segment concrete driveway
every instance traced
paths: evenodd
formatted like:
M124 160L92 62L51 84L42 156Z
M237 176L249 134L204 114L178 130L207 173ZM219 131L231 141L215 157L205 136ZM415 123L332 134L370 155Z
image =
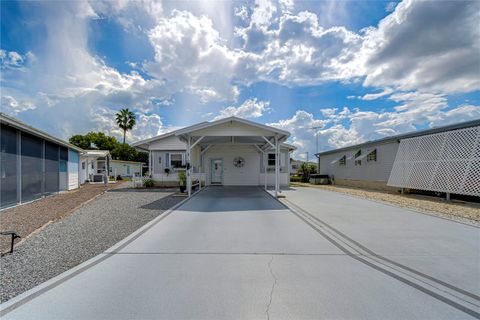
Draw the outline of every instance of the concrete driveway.
M453 282L452 288L423 277L420 272L413 277L400 267L389 268L389 263L364 252L330 230L326 224L307 211L320 202L318 198L302 198L303 191L286 191L288 201L298 201L292 211L257 187L209 187L177 209L157 219L123 242L98 257L39 287L2 305L3 319L322 319L469 319L478 317L478 301L473 293L476 286ZM338 211L342 210L344 203L338 203ZM454 230L458 224L449 222ZM479 278L472 278L471 282L478 282ZM342 199L348 202L355 198ZM374 208L377 203L369 202ZM394 268L403 270L403 274Z

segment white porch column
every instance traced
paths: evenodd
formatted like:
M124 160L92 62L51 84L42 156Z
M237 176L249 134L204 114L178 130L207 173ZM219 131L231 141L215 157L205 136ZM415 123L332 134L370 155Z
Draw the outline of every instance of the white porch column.
M266 192L267 190L267 173L268 157L268 153L266 152L262 152L264 168L264 186Z
M279 187L279 145L278 137L276 135L275 138L275 196L278 197Z
M150 177L153 178L152 165L152 152L153 151L149 150L149 165L148 169Z
M192 196L191 195L191 140L190 136L188 136L187 145L187 155L186 153L187 159L187 163L188 167L186 171L187 179L187 185L188 197Z

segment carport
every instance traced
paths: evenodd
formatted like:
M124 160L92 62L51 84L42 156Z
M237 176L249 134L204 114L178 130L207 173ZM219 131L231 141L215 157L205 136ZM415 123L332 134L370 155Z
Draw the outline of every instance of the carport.
M263 162L263 167L265 171L263 175L265 190L267 186L267 166L269 160L275 161L275 180L274 187L276 196L280 191L280 149L290 134L286 131L235 117L231 117L211 122L205 122L176 131L175 135L187 143L186 156L187 168L186 172L188 196L192 195L192 176L199 177L207 177L207 173L218 166L212 162L206 164L206 154L214 146L228 147L222 151L222 157L226 154L234 155L232 171L245 166L249 163L258 163ZM261 172L259 168L252 166L250 170L246 170L236 176L237 181L230 181L235 185L247 185L251 181L259 181ZM256 155L247 160L244 155L246 146L257 149ZM220 184L222 184L224 164L222 159ZM212 178L205 178L206 184L215 184ZM286 169L283 173L289 174L289 158ZM273 149L275 157L269 158ZM201 189L201 178L199 183Z

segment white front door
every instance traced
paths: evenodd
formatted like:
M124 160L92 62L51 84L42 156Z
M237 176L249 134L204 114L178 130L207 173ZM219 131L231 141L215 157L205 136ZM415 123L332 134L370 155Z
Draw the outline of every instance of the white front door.
M211 184L222 184L223 182L223 160L221 159L214 159L212 160L211 161Z

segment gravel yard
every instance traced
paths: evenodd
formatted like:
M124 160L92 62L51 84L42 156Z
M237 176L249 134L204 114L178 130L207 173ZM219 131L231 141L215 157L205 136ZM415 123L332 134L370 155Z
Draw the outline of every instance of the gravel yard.
M342 193L372 200L376 201L380 201L416 210L449 218L458 221L476 224L480 224L480 204L476 203L470 203L458 201L452 201L448 202L443 199L427 196L412 194L406 194L402 195L384 191L368 190L350 187L327 185L314 185L306 183L292 183L291 186L309 187L320 188L326 190Z
M3 302L91 258L104 251L185 198L173 196L175 189L115 189L107 192L81 207L68 216L49 225L37 232L16 248L13 254L7 254L0 258L0 300Z
M107 190L114 188L122 187L123 184L110 184L106 186L102 184L84 184L81 188L43 198L26 204L3 210L0 214L0 225L2 231L13 230L22 237L21 241L25 239L36 230L43 227L48 223L62 218L86 202L101 194ZM10 237L2 236L0 239L0 252L2 253L10 251ZM16 244L20 241L16 239Z

